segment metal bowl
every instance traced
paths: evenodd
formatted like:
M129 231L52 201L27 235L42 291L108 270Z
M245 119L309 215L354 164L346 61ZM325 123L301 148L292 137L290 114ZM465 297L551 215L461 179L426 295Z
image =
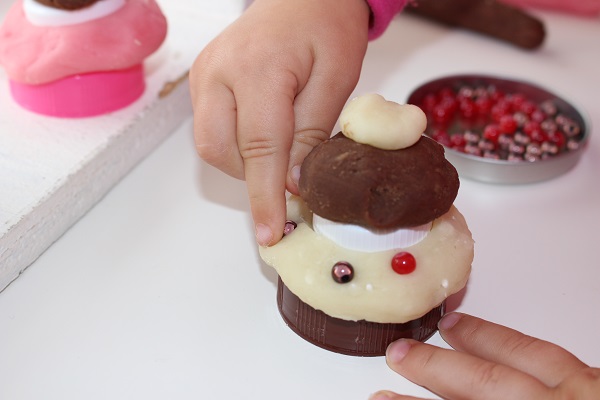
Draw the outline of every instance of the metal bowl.
M576 165L587 146L589 140L590 126L586 119L582 114L572 103L548 90L527 82L492 76L468 74L470 75L457 75L444 77L430 81L419 86L409 95L407 103L420 105L428 94L437 92L445 88L466 85L473 87L494 87L506 93L521 93L534 102L541 103L547 100L552 100L562 114L566 115L578 124L581 130L578 136L578 148L571 150L565 151L548 158L544 158L533 161L512 161L493 159L458 151L446 146L446 157L456 168L462 177L484 182L510 184L523 184L547 180L563 174Z

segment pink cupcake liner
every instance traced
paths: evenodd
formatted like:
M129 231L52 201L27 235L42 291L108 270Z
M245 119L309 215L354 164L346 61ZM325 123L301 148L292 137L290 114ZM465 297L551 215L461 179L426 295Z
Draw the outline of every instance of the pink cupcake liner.
M65 118L79 118L95 116L105 114L128 106L140 97L146 88L142 63L127 69L114 71L96 72L75 75L41 85L29 85L10 80L10 88L13 99L22 107L33 112L49 116Z

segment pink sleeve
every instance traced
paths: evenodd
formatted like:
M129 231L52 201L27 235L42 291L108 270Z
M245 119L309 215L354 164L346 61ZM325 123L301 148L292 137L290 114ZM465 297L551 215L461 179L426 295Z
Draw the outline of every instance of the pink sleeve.
M394 16L402 10L406 4L408 0L366 0L371 10L371 14L369 30L369 40L374 40L383 34Z

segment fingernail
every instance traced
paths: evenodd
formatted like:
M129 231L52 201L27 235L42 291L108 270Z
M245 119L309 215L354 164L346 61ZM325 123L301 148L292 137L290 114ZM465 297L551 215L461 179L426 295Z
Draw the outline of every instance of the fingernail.
M444 331L452 329L456 324L462 317L462 314L453 312L454 313L449 313L443 316L441 320L439 321L438 326L439 330L443 330Z
M297 165L293 167L290 172L290 177L292 181L295 185L298 185L299 183L301 167L298 165Z
M369 400L389 400L395 397L395 396L392 392L386 391L380 391L373 393L369 398Z
M255 234L257 242L259 245L264 247L268 246L271 242L273 238L273 234L269 226L260 223L255 225Z
M403 339L400 339L391 343L388 347L386 351L386 357L389 362L393 364L400 363L404 358L410 349L412 344L408 341Z

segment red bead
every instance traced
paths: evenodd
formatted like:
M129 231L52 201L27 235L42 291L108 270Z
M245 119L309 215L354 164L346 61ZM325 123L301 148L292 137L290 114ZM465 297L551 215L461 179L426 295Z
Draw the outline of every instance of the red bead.
M432 116L433 122L437 125L446 126L450 123L453 118L453 114L452 109L448 107L443 104L437 104L432 111Z
M446 130L442 129L435 129L432 134L431 136L434 140L443 145L448 146L450 145L450 137Z
M523 132L529 136L533 142L542 143L548 139L546 133L542 129L540 123L536 121L531 120L526 122L523 128Z
M416 261L414 257L411 253L407 252L400 252L395 255L392 259L391 264L393 270L397 273L402 275L412 273L416 268Z
M451 135L450 134L450 139L451 147L454 148L463 148L466 143L466 141L463 135L459 133L455 133Z
M463 118L467 120L471 120L477 116L477 109L476 109L474 101L469 98L464 98L460 101L459 106L459 108L462 119Z
M475 105L478 113L482 116L486 116L490 113L492 106L492 102L490 98L486 96L481 96L483 97L478 97L475 101Z
M492 121L499 122L502 117L510 114L510 106L508 103L504 102L499 102L492 106L490 114L491 114Z
M488 90L489 95L492 99L493 101L497 101L504 98L505 97L505 93L495 87L489 87Z
M499 128L503 133L507 133L511 134L515 132L517 128L517 123L512 115L505 115L500 118L499 123Z
M442 99L448 97L454 97L455 95L455 93L453 89L449 87L442 87L438 92L438 98Z
M528 121L524 124L523 129L524 132L529 135L533 132L540 130L541 130L541 127L539 122L530 120L531 121Z
M553 143L557 146L559 150L563 148L566 142L566 140L565 136L562 132L558 131L556 131L548 133L548 140Z
M498 125L494 124L490 124L485 126L483 133L483 137L488 140L495 144L499 143L498 142L498 139L501 133L502 133Z
M545 113L538 109L534 111L533 111L531 115L530 116L531 120L536 122L540 123L547 119L547 117Z
M433 109L437 103L437 98L434 94L430 93L426 95L425 95L422 102L421 107L425 113L430 114L433 110Z
M511 103L514 110L520 110L521 106L527 101L527 98L521 93L515 93L511 95L509 99Z
M519 112L520 111L529 116L531 116L534 112L538 110L536 104L531 101L527 101L523 102L519 108Z

